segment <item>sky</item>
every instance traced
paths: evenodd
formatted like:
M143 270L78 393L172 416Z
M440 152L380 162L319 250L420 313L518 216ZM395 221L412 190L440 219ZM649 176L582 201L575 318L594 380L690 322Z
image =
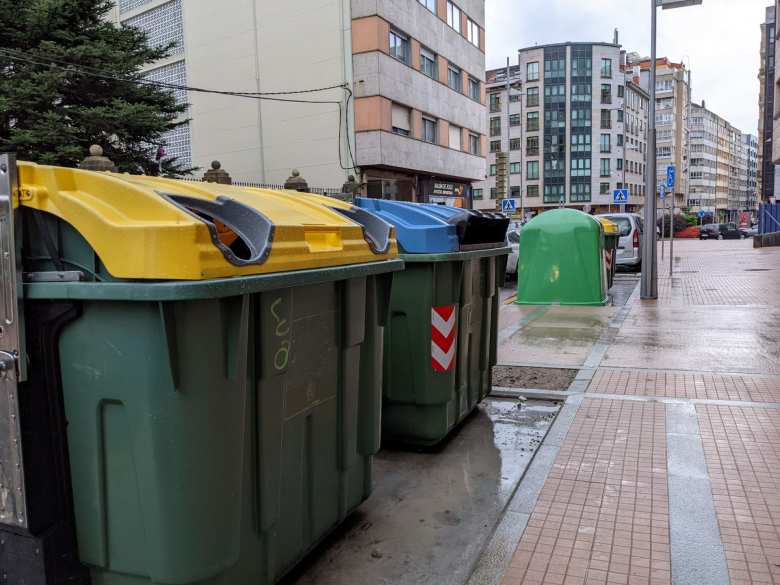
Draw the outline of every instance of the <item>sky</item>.
M757 134L758 118L760 27L771 0L704 0L702 5L658 12L658 56L689 64L692 72L693 100L699 104L703 98L708 108L727 120L743 132ZM513 64L517 62L517 49L529 46L568 41L612 42L614 28L618 28L623 49L650 55L650 4L648 0L486 0L486 61L488 69L505 66L507 56Z

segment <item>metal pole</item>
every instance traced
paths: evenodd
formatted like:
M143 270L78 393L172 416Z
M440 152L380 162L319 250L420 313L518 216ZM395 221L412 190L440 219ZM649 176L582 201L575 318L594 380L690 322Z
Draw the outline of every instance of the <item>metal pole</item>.
M644 215L645 230L643 234L641 288L641 299L657 299L656 230L655 212L656 206L655 184L656 180L656 145L655 124L656 102L656 31L657 17L656 0L650 0L651 12L651 62L649 84L650 96L648 128L648 160L646 182L646 191Z
M668 198L664 197L662 205L663 205L662 209L661 220L662 218L661 227L661 259L663 260L665 256L665 242L666 236L665 229L666 211L666 207L667 199Z

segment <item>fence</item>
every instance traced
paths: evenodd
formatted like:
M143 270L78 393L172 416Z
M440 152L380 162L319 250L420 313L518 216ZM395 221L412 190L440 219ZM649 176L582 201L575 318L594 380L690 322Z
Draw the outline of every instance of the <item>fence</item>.
M232 180L231 186L243 187L260 188L265 189L280 190L284 189L284 185L280 184L266 183L250 181ZM335 196L343 194L342 188L309 187L307 192L328 196ZM196 177L182 177L182 180L201 183L203 180Z
M762 235L771 233L780 232L780 203L771 204L771 203L759 205L759 228L758 233Z

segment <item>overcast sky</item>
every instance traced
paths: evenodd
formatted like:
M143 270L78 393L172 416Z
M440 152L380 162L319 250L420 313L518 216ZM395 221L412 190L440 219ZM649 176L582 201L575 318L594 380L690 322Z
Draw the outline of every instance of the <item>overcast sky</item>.
M765 7L772 4L771 0L704 0L703 5L658 12L658 56L689 63L692 71L693 99L698 103L704 99L708 108L726 119L742 131L757 135L758 115L760 24L764 21ZM625 50L650 56L650 9L648 0L486 0L486 57L488 69L504 66L508 56L513 64L517 62L517 49L538 44L572 41L612 42L614 28L619 28L620 42Z

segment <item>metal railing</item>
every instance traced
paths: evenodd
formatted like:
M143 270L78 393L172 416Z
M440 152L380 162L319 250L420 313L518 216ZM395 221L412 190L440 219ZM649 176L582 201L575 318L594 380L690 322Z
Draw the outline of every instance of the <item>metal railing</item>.
M245 187L278 190L285 190L284 184L271 183L267 183L251 181L232 180L231 185L237 187ZM341 188L312 187L310 185L307 192L320 195L333 196L342 194L343 192ZM201 183L203 181L195 177L182 177L181 179L185 181Z
M780 232L780 203L771 204L770 202L766 204L760 204L759 209L759 228L758 233L762 235L771 233Z

